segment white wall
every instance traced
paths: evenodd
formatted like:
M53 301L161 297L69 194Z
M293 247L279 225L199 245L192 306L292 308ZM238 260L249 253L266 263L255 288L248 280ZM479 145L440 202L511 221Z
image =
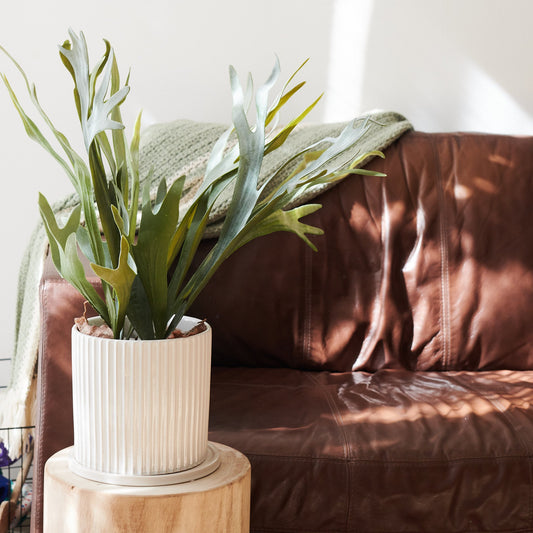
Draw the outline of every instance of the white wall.
M230 99L227 78L227 65L232 62L242 74L251 69L257 82L263 79L270 69L276 52L286 75L308 56L312 59L303 76L309 83L301 102L308 102L325 88L327 96L310 118L311 122L346 120L369 108L388 108L404 113L419 130L476 130L523 134L533 133L533 74L529 64L533 43L528 24L533 17L533 3L528 0L232 0L187 1L177 0L93 0L84 3L71 0L28 1L3 3L0 13L0 42L18 59L37 86L42 103L56 123L69 137L78 138L69 76L59 60L56 46L66 38L68 26L85 32L95 59L101 52L101 38L108 38L115 48L123 71L132 66L132 88L125 118L128 125L141 107L149 122L186 118L207 121L229 122ZM0 220L1 257L0 358L11 353L18 266L31 231L37 220L37 191L44 192L52 202L71 191L69 181L46 153L27 139L5 92L0 86L0 177L4 189ZM0 68L14 81L18 78L5 59L0 56Z
M345 112L376 107L393 109L405 114L418 129L429 131L456 130L470 130L517 134L533 132L533 72L529 63L533 47L533 36L529 28L533 4L528 0L371 0L353 2L339 0L335 20L340 19L348 27L346 20L355 18L354 5L364 6L363 13L369 25L364 28L366 43L356 48L357 38L347 31L332 37L338 49L342 48L346 57L356 49L358 72L351 73L356 91L345 85L330 106L336 117L346 118ZM341 76L334 72L336 85Z

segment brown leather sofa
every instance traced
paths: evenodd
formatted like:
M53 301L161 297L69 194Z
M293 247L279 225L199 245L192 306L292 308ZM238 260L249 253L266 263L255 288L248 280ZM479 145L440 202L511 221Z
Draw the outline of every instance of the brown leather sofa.
M320 251L313 252L291 234L276 234L250 243L224 264L190 313L209 320L214 332L210 438L244 451L252 463L252 533L415 532L533 532L533 139L483 134L427 134L411 131L386 150L386 160L372 161L371 167L388 173L387 179L350 177L319 197L323 208L308 218L327 232L314 240ZM46 458L72 442L69 330L73 317L81 313L82 299L47 266L42 283L42 330L32 531L41 531L42 473Z

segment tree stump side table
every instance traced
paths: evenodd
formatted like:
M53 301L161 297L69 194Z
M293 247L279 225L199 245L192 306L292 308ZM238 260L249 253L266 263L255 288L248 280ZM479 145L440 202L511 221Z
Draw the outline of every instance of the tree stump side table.
M172 485L149 487L137 487L113 485L88 480L73 473L69 468L70 448L64 449L52 456L46 463L44 485L44 533L135 533L248 533L250 514L250 464L244 455L232 448L213 442L220 454L220 465L215 472L198 480Z

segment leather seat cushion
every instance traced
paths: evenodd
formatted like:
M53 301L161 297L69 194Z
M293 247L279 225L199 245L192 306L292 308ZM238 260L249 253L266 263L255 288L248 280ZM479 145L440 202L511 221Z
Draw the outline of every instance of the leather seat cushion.
M214 368L212 376L210 439L233 446L246 454L252 463L252 532L376 532L533 531L532 509L533 372L515 371L418 373L402 370L385 370L372 374L361 372L333 373L275 369Z

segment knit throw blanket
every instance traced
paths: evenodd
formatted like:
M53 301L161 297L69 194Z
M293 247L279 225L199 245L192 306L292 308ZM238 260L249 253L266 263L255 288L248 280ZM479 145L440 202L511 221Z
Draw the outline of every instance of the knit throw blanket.
M0 428L29 426L35 423L34 405L37 386L37 358L40 339L39 287L44 261L47 251L47 241L44 229L41 223L34 231L22 262L20 270L17 301L15 342L9 387L0 393ZM181 175L187 175L183 199L185 205L191 199L199 185L213 144L226 129L226 125L211 124L180 120L175 122L151 126L142 135L140 162L141 188L148 175L151 180L151 190L155 192L159 181L165 177L168 184ZM338 135L345 124L307 125L297 127L281 147L265 157L260 178L260 184L295 153L324 138ZM391 112L373 112L360 118L371 117L370 128L360 142L357 151L361 153L384 149L405 132L411 129L410 123L401 115ZM212 211L206 237L216 236L231 198L231 191L228 191L219 198ZM21 433L13 431L3 433L0 429L0 436L13 459L20 454ZM73 195L53 207L56 212L69 212L77 203L77 197ZM302 204L332 185L324 184L310 190L297 201ZM287 167L287 174L295 167Z

